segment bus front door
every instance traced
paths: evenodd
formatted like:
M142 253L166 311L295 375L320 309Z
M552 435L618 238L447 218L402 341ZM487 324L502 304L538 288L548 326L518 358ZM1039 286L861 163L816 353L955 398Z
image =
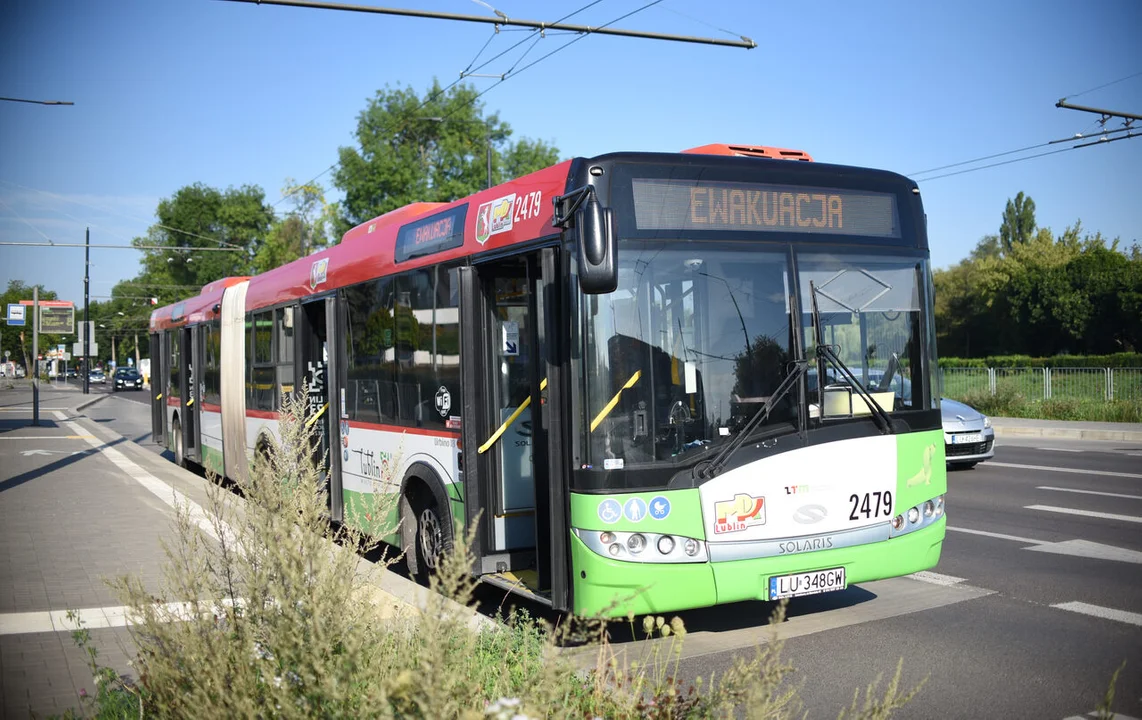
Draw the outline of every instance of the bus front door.
M325 296L302 304L300 342L297 346L299 374L307 384L307 415L313 422L318 438L314 454L329 493L330 515L334 521L341 522L343 513L343 502L341 480L341 449L331 441L340 437L340 374L331 362L329 348L337 346L334 337L337 333L336 296Z
M557 604L565 583L561 575L566 566L559 561L566 549L566 541L559 541L566 526L562 505L553 504L561 479L558 432L551 432L559 366L552 321L559 287L554 248L484 263L463 270L461 284L463 368L464 373L463 438L467 521L478 519L478 574L497 574Z
M201 361L202 345L202 332L200 326L182 328L179 332L180 350L179 361L182 365L180 375L181 384L180 395L182 402L181 410L184 456L188 460L201 464L201 457L199 445L199 417L200 379L197 370L203 366Z

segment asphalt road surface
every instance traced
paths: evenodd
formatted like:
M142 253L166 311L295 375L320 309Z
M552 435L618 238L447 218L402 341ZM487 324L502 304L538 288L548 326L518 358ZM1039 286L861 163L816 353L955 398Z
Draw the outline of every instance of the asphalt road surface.
M766 603L746 603L681 613L688 630L676 671L683 682L722 674L739 657L752 657L755 647L778 637L784 640L783 658L793 665L808 717L832 717L880 674L889 679L902 660L904 687L924 683L919 695L897 716L907 718L1054 718L1091 717L1117 667L1126 662L1118 683L1114 708L1122 717L1142 718L1142 444L1022 438L999 441L995 459L969 470L949 472L948 531L940 564L930 573L867 584L838 593L794 600L788 608L788 620L776 629L764 625L773 607ZM150 441L150 416L145 392L120 392L86 410L88 416L161 455L162 449ZM646 645L627 642L617 631L618 645L632 655L645 652Z

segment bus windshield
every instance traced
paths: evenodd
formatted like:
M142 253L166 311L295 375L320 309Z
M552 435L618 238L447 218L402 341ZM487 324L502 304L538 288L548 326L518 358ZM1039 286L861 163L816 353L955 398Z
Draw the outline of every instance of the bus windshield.
M835 414L835 391L849 381L829 364L825 368L829 401L821 412L809 285L815 285L822 336L862 386L890 414L934 407L926 374L928 363L918 361L932 351L921 318L921 295L926 292L927 261L917 257L872 255L860 248L791 250L789 246L748 242L622 240L619 255L619 286L613 294L586 298L582 304L584 409L581 436L581 469L624 470L621 487L663 486L675 470L709 459L718 448L735 437L793 369L795 359L810 358L806 396L797 390L779 398L756 433L759 438L798 431L799 403L808 403L809 431ZM861 394L851 389L846 421L861 421ZM791 303L795 301L801 321L795 324Z

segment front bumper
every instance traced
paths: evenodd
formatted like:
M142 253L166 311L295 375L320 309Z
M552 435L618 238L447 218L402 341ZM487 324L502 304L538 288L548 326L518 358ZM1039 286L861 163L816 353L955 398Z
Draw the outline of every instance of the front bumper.
M844 566L848 585L908 574L934 567L940 558L947 520L943 517L928 527L879 543L786 556L732 561L679 564L656 564L618 561L596 554L572 533L571 540L574 567L579 571L574 577L573 608L577 614L589 616L623 617L632 612L637 615L660 613L744 601L767 601L770 576Z
M962 463L974 463L994 458L994 428L972 430L958 430L952 433L944 432L946 462L951 465ZM957 443L953 444L952 437L959 434L981 432L984 439L980 442L965 444Z

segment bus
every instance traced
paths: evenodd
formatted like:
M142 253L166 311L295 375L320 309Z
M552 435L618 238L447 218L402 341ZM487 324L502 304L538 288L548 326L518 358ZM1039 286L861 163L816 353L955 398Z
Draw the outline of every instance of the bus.
M917 183L892 172L816 162L805 152L760 146L708 145L679 153L622 152L566 161L453 202L410 204L348 230L338 244L262 274L212 281L195 297L155 310L151 318L153 436L183 462L239 479L276 431L279 397L305 384L320 440L331 519L377 534L403 552L413 574L431 573L457 533L474 527L472 574L560 611L614 617L810 595L935 567L945 534L946 472L938 393L932 282L925 219ZM369 500L391 498L392 518L372 517Z

